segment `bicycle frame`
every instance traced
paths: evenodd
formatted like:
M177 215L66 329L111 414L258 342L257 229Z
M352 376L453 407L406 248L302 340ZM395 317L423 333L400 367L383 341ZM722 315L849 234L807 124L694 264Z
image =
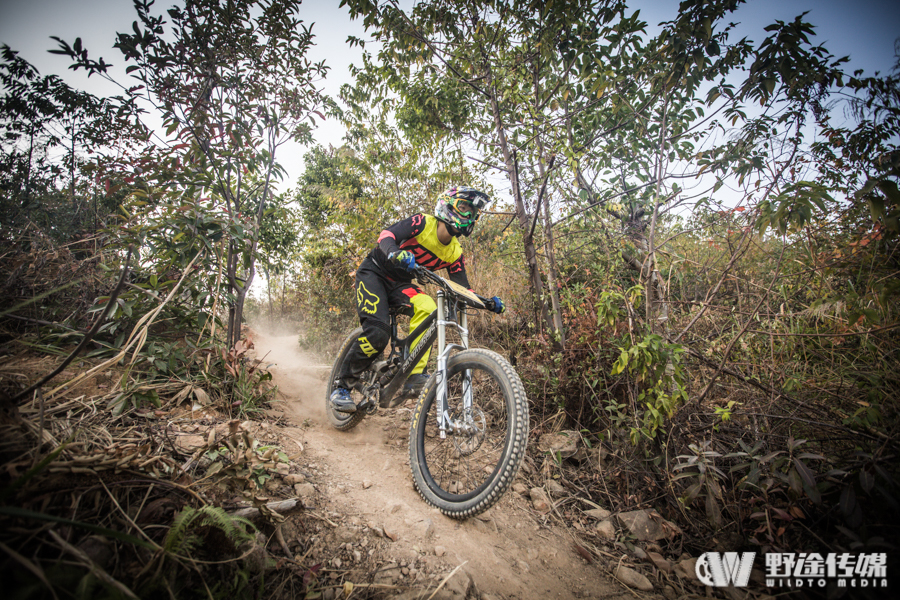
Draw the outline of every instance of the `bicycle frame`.
M392 348L388 363L395 359L395 354L399 354L400 367L390 380L381 384L381 397L385 399L380 405L387 405L407 379L411 371L437 339L437 368L435 372L438 387L437 392L437 404L438 423L441 439L445 438L448 430L464 427L464 423L454 422L450 417L447 405L447 361L452 351L468 349L467 313L465 304L448 298L444 290L437 290L437 309L402 340L396 335L396 320L392 318ZM464 376L464 407L465 422L470 420L472 403L471 374L467 371ZM460 335L461 344L447 344L446 327L454 327ZM411 352L410 346L420 334L422 338Z
M436 367L415 400L415 407L410 415L409 460L414 486L425 501L450 517L464 520L492 507L513 482L526 452L529 424L528 400L520 378L505 358L490 349L470 348L468 309L481 309L501 313L504 308L497 298L483 298L465 285L438 276L419 265L411 270L412 277L420 284L431 284L437 286L435 310L429 314L404 338L398 334L398 314L414 315L408 304L388 304L390 348L357 372L353 363L366 330L365 321L345 338L331 371L330 383L326 389L325 408L330 425L341 431L349 431L378 409L395 407L412 398L418 385L400 391L424 356L437 344ZM347 412L341 389L341 403L334 400L337 388L349 385L355 410ZM446 336L448 328L456 329L458 339Z

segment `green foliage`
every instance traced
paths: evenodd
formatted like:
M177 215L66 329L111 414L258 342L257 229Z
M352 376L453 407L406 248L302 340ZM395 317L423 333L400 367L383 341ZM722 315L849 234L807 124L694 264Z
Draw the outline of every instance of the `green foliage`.
M467 129L471 115L471 103L468 98L472 91L468 86L456 79L432 81L421 79L414 79L405 89L402 103L398 107L396 115L398 126L406 138L415 144L427 144Z
M724 407L718 406L714 408L715 415L724 423L726 423L732 419L734 407L740 403L730 399ZM714 431L718 431L718 426L714 426Z
M658 431L681 403L687 400L683 362L684 349L679 345L666 342L659 334L648 333L639 339L631 337L619 347L620 353L610 370L610 375L615 376L626 373L632 376L637 387L637 400L642 406L643 415L634 417L640 424L632 427L630 434L632 443L636 445L641 437L651 440L655 438ZM621 305L637 305L642 295L642 288L635 287L622 294L615 292L602 292L597 304L598 324L613 325L619 315Z
M193 556L200 550L210 529L219 530L224 536L225 540L233 546L232 551L236 550L242 543L252 540L255 528L248 520L230 515L219 507L206 505L198 509L187 506L176 515L163 543L163 548L166 552L181 556Z
M671 480L690 482L679 499L685 509L689 509L693 502L700 497L705 498L706 517L716 529L724 524L721 504L729 504L724 491L730 486L739 494L741 503L758 504L761 499L765 499L764 511L754 513L749 517L760 521L760 526L755 533L765 538L765 543L782 545L785 527L777 528L772 525L777 520L789 523L804 513L794 506L804 497L817 505L822 503L821 485L817 480L815 472L809 465L809 461L825 461L825 456L799 450L808 440L796 440L791 437L787 441L786 450L762 454L763 443L757 443L752 446L738 439L741 450L724 455L711 449L711 441L690 445L691 455L677 456L678 463L673 470L682 472ZM790 505L785 509L775 507L770 503L783 494L790 498ZM732 465L726 474L723 464L727 461Z
M715 459L721 458L721 454L709 449L710 444L707 440L701 444L691 444L689 448L693 454L677 456L679 463L672 469L676 472L686 471L672 478L673 482L690 478L693 482L685 491L684 495L679 498L679 502L687 508L696 498L701 496L705 497L705 505L707 517L712 525L717 528L722 526L723 522L720 505L723 500L722 485L726 477L725 473L715 465Z
M305 169L299 180L293 199L299 207L303 225L309 234L320 232L337 218L340 211L352 206L358 206L368 200L364 197L363 184L359 170L354 163L352 155L345 149L327 150L320 146L314 146L304 157Z
M814 182L800 181L786 185L785 189L771 200L765 200L759 204L759 217L757 223L757 227L761 235L769 226L775 229L782 235L800 230L809 222L813 220L813 212L816 208L824 212L826 208L826 202L834 203L833 198L829 195L825 186Z
M644 413L641 426L631 428L631 439L633 444L637 444L641 436L651 440L656 437L657 432L680 404L687 400L682 362L683 349L680 345L667 343L658 334L648 334L635 343L622 347L620 356L612 367L611 375L617 375L626 370L634 377L639 389L637 399L643 406Z
M98 184L97 173L111 163L116 152L127 152L146 139L146 131L135 118L137 113L135 105L120 98L103 99L72 88L56 75L41 76L36 68L4 44L0 49L0 181L0 222L6 237L17 237L28 224L37 225L43 233L60 242L68 242L80 233L97 230L123 199L124 193L104 193Z
M276 150L288 141L310 142L310 133L326 102L314 82L328 71L323 63L310 63L306 57L313 40L312 29L298 17L300 0L281 2L276 9L264 3L242 0L225 4L210 0L194 0L166 12L168 19L151 13L152 2L138 0L135 4L138 18L132 31L119 33L115 46L130 65L126 70L139 84L126 89L130 98L148 95L155 101L171 144L165 161L174 167L161 188L180 200L185 209L200 202L202 194L211 191L228 220L226 247L217 259L225 266L219 270L229 306L225 344L231 348L240 338L244 301L255 274L260 230L275 183L285 172L275 160ZM75 67L107 77L108 64L90 59L78 40L74 47L59 39L59 53L72 57ZM145 196L152 203L156 200L152 190Z

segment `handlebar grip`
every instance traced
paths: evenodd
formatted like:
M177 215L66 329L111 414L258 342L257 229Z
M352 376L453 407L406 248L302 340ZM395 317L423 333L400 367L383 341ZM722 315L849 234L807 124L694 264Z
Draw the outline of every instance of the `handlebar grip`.
M422 266L417 263L414 267L411 272L415 279L422 283L427 283L430 279L431 272Z

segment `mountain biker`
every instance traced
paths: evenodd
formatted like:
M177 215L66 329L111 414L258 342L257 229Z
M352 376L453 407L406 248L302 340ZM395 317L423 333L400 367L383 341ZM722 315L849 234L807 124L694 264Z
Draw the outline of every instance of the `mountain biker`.
M415 214L390 226L382 231L375 246L357 270L355 283L358 314L363 331L342 369L330 398L334 411L351 414L357 410L350 393L350 388L358 375L364 371L386 347L391 338L389 306L412 306L413 312L409 326L411 332L436 309L435 301L412 282L412 273L417 265L432 271L447 269L451 281L470 289L458 236L470 236L480 212L490 200L487 194L471 187L459 186L450 188L439 195L433 215ZM430 353L429 348L412 371L404 388L404 395L412 396L421 389L429 378L425 371ZM505 311L504 303L496 295L493 299L493 311L499 314Z

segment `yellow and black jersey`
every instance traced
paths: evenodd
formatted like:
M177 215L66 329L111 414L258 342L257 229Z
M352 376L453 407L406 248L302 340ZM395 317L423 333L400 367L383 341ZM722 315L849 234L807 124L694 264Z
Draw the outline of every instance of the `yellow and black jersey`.
M431 271L447 269L451 281L470 288L465 269L465 265L461 246L457 238L453 237L446 246L439 241L437 233L438 220L434 215L415 214L383 230L378 239L378 244L369 255L390 279L398 281L411 281L411 276L407 271L388 260L387 255L402 250L407 250L413 253L417 263Z

